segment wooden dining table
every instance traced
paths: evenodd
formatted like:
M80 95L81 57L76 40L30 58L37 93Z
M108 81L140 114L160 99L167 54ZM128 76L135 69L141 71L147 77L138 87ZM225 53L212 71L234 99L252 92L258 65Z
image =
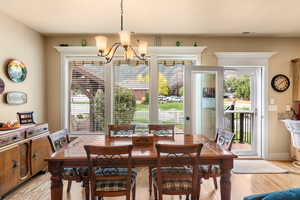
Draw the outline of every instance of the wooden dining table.
M231 170L233 167L233 159L238 157L231 152L221 148L219 145L202 135L179 134L174 137L164 137L160 136L154 137L154 141L152 145L146 146L134 146L132 154L133 164L136 167L156 167L157 153L155 147L155 143L164 144L174 144L178 145L191 144L197 144L202 143L203 147L201 153L200 165L216 164L220 165L221 171L220 186L221 200L231 200ZM84 149L84 145L115 146L132 144L132 137L116 137L112 138L104 135L89 135L87 136L81 136L77 138L52 155L51 157L46 159L48 163L48 169L51 174L51 200L62 200L63 196L63 185L62 176L63 168L73 168L88 167L88 163L86 153Z

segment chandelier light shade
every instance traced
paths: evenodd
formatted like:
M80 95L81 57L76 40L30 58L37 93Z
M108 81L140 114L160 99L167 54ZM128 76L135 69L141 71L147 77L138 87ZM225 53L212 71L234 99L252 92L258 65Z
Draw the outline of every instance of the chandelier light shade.
M96 42L96 46L99 51L103 51L103 53L106 49L107 47L107 41L108 41L107 37L103 36L96 36L95 38Z
M148 44L146 41L139 41L138 51L141 56L145 56L147 54Z
M123 47L124 51L124 59L126 60L130 60L134 58L134 56L138 58L140 60L145 60L146 55L147 53L148 43L145 41L139 41L138 44L138 54L134 49L131 44L131 32L123 30L123 0L121 0L121 30L119 33L120 42L114 43L112 46L108 47L107 46L108 41L107 37L103 36L97 36L95 37L97 50L98 50L98 56L103 57L106 59L106 63L107 63L111 62L116 52L119 47Z
M125 47L130 45L131 36L130 32L126 31L121 31L120 33L119 31L120 42L122 46L126 46Z

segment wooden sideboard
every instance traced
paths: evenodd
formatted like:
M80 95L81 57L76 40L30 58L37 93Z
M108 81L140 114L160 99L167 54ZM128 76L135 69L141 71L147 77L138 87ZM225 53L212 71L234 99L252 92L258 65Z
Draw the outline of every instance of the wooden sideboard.
M47 137L49 133L48 128L48 124L38 124L36 125L23 126L20 128L12 131L0 132L0 198L8 192L23 182L39 172L47 169L47 162L44 161L45 158L50 156L52 152L51 149L50 144Z

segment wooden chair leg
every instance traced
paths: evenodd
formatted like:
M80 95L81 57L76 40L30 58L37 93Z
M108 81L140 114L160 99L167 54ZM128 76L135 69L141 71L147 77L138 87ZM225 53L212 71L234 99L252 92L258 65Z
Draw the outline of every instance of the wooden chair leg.
M136 192L136 183L133 188L132 195L132 200L135 200Z
M152 194L152 169L153 168L149 167L149 191L150 197Z
M90 200L90 193L89 180L83 180L83 184L85 189L85 198L86 200Z
M159 200L163 200L163 196L161 192L159 190L158 192Z
M216 191L218 188L217 177L214 176L213 179L214 184Z
M71 189L72 184L72 180L68 180L67 191L69 193Z
M131 191L127 192L126 196L126 200L130 200L130 192Z
M157 200L157 194L158 196L157 192L157 189L154 185L154 200Z

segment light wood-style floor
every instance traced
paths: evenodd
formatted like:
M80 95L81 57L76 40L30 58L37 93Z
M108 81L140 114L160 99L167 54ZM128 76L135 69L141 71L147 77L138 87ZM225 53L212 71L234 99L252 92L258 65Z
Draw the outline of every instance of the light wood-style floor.
M232 174L232 200L241 200L245 196L250 194L276 191L291 188L300 187L300 175L291 173L289 174L269 174L263 175L259 174L245 175ZM48 173L43 175L38 175L31 180L24 184L6 197L5 200L50 200L50 176ZM137 180L137 189L136 200L151 200L154 198L149 197L148 188L148 168L140 168ZM204 180L201 189L201 200L220 200L219 190L214 189L212 180ZM80 183L73 183L71 191L69 195L66 192L66 187L64 187L64 200L84 200L84 192ZM293 168L290 162L272 162L280 167L290 170L297 170L296 168ZM166 196L165 200L178 200L178 197ZM123 197L117 197L113 198L105 198L105 200L110 200L114 199L117 200L126 199ZM300 169L298 171L300 174Z

